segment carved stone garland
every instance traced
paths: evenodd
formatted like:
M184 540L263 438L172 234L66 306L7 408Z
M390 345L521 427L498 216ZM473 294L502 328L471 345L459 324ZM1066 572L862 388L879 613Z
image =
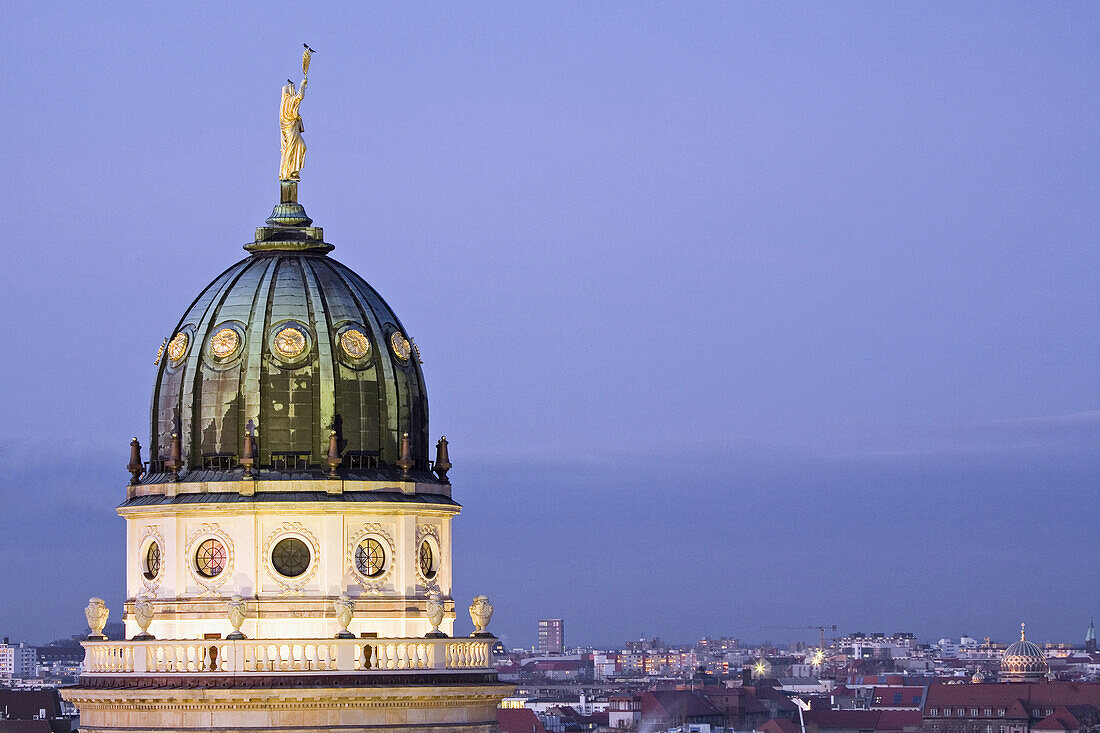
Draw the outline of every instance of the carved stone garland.
M316 574L320 564L318 553L319 543L315 535L305 529L301 523L295 522L285 522L269 534L264 542L262 561L267 576L280 586L282 595L304 595L303 589ZM308 545L310 553L310 563L305 573L292 579L282 575L273 567L271 559L272 550L277 542L286 537L294 537L303 541Z
M349 575L362 588L365 593L376 595L382 594L393 572L395 565L396 552L393 537L378 523L368 523L363 525L350 539L347 546L345 562ZM355 558L356 551L360 543L368 537L372 537L382 543L387 556L382 574L373 578L362 575L358 570Z
M190 535L186 544L188 553L185 564L192 580L204 589L200 596L221 596L219 590L229 579L232 575L235 557L234 546L227 533L216 523L204 523ZM221 543L226 554L225 566L221 573L212 578L205 577L198 572L195 563L195 554L200 543L207 539L216 539Z

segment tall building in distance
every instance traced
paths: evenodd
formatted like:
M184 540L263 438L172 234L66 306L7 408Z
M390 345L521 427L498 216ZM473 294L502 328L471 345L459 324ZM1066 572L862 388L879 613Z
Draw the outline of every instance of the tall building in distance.
M170 276L156 295L189 304L161 347L153 396L149 461L143 462L137 437L131 443L128 486L118 510L126 525L125 639L111 642L102 632L110 612L100 598L89 601L85 669L79 684L62 693L80 709L81 728L106 733L126 731L450 731L497 732L496 706L513 688L500 683L490 661L494 637L485 630L493 610L485 595L468 605L475 633L454 639L455 601L451 594L451 524L461 507L452 497L446 438L440 438L430 461L428 414L419 350L392 309L362 277L328 255L332 249L297 199L298 175L305 153L298 110L307 83L282 88L283 168L279 202L245 248L248 255L221 273L197 295L174 291ZM170 268L175 271L199 266L184 246Z
M564 654L564 619L540 619L538 623L538 652L545 654Z

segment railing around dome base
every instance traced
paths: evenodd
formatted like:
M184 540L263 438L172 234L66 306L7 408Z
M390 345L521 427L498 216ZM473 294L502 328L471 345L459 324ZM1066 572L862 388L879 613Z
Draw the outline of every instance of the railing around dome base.
M491 639L446 638L432 639L420 638L404 639L360 638L356 639L182 640L115 641L85 641L85 675L156 674L259 674L336 672L389 673L396 671L488 671L491 667Z

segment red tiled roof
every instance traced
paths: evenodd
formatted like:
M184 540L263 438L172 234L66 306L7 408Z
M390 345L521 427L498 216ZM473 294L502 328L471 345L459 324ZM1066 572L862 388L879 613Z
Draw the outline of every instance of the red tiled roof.
M763 733L801 733L800 727L790 719L782 718L778 718L769 720L755 728L755 730Z
M721 715L721 713L711 702L701 695L688 691L669 690L671 691L653 691L645 693L641 699L641 714L643 718L672 718L682 716L688 717Z
M532 710L524 708L516 709L498 708L497 712L499 725L502 733L548 733Z
M757 699L761 700L765 699L774 702L777 710L790 711L794 711L797 707L786 694L773 687L759 685L754 688L754 694Z
M938 684L931 685L926 696L924 709L926 713L931 708L1009 707L1015 704L1025 710L1040 706L1087 704L1100 707L1100 683L1045 682L1041 683L998 683L946 685Z
M1057 732L1078 730L1081 726L1081 722L1067 710L1060 706L1054 712L1032 727L1032 731L1057 731Z
M922 701L925 687L921 686L885 686L873 688L872 697L872 708L888 708L897 706L912 707L919 707ZM901 699L896 699L899 694Z
M758 701L750 688L734 687L736 688L716 688L706 689L701 692L707 699L724 713L737 713L741 715L758 714L768 714L768 708Z
M921 727L922 717L920 711L886 710L811 710L803 713L807 726L812 725L820 730L843 729L886 731L900 731L906 729L915 729Z

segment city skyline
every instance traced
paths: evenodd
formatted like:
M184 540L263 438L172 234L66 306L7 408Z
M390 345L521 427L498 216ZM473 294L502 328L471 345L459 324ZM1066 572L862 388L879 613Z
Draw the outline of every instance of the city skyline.
M154 354L195 291L236 260L277 194L273 116L288 48L317 47L301 199L345 261L394 305L423 353L433 434L450 438L455 497L465 507L453 530L456 599L487 591L498 608L493 630L528 647L537 618L566 618L572 644L669 632L749 634L760 623L851 623L841 628L1009 638L1021 620L1041 639L1077 640L1100 604L1099 540L1088 507L1100 478L1100 295L1098 289L1100 73L1093 54L1100 12L1091 6L1051 9L864 7L733 8L701 4L634 13L628 5L533 5L529 13L400 8L321 12L289 30L268 9L220 8L200 27L184 9L128 5L108 15L88 8L12 7L3 37L15 52L3 85L16 132L4 142L11 227L25 239L5 251L3 338L13 346L0 369L7 395L0 406L0 495L7 518L0 585L0 634L39 642L68 634L89 596L104 594L120 618L123 522L110 509L124 498L129 437L147 441Z

